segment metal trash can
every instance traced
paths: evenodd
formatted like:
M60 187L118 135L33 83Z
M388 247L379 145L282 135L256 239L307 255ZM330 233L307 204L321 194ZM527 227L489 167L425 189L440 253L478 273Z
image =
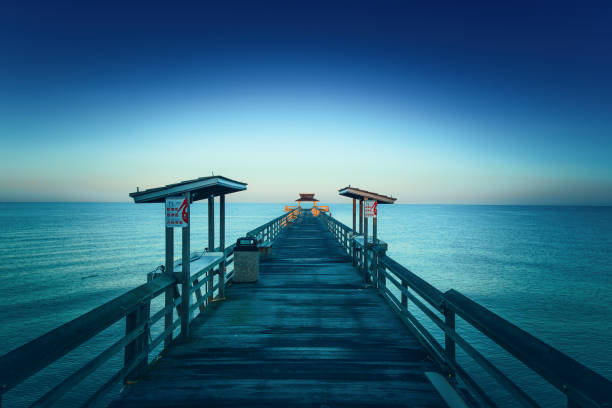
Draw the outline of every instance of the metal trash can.
M253 282L257 281L259 273L259 253L256 239L251 237L242 237L237 240L235 249L234 250L234 276L233 281L236 283L240 283Z

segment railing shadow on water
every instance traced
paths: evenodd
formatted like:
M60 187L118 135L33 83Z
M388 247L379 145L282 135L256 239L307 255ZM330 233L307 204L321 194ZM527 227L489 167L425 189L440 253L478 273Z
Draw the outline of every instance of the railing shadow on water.
M485 336L508 353L517 361L523 364L566 397L567 407L612 407L612 382L482 306L454 289L442 292L385 254L385 248L376 244L355 240L353 230L327 214L321 214L321 219L346 253L352 258L353 264L361 274L365 283L377 288L393 310L416 337L450 382L467 389L473 405L487 407L498 407L497 403L491 396L491 390L486 389L469 374L457 358L457 347L494 380L496 384L509 394L514 402L526 407L541 407L521 386L517 385L519 378L510 378L480 352L466 336L458 334L456 318L460 318L471 329ZM433 325L443 332L442 342L428 328Z
M214 300L213 296L222 292L233 280L232 266L235 244L224 249L216 248L214 252L219 253L191 276L188 282L181 282L179 275L160 267L161 272L149 273L147 283L133 289L17 348L0 357L0 407L3 397L35 375L78 348L88 346L88 341L102 334L108 336L108 328L114 329L124 320L125 330L123 336L113 339L113 343L90 360L68 374L56 380L54 384L32 403L31 407L48 407L62 401L63 397L105 364L123 354L123 361L115 372L90 395L78 404L85 407L96 406L117 386L136 380L155 362L155 357L182 339L177 334L181 328L182 297L185 292L190 293L189 324L200 314L205 313ZM263 244L272 242L280 232L297 218L300 210L296 209L246 233ZM205 256L206 252L190 256L192 263ZM160 304L159 310L152 312L151 307ZM163 321L163 327L153 330L154 326L159 327ZM175 262L175 266L179 266L181 262Z

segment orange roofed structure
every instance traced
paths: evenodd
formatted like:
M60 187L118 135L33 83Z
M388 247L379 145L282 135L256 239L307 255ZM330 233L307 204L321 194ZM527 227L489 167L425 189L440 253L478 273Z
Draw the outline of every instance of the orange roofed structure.
M299 193L300 197L294 201L298 202L318 202L319 200L314 198L315 193Z
M311 211L314 216L318 216L321 211L325 212L329 212L329 206L321 206L317 207L318 199L314 198L315 193L299 193L299 198L295 200L298 204L298 206L285 206L285 212L289 212L301 207L301 202L313 202L313 207Z

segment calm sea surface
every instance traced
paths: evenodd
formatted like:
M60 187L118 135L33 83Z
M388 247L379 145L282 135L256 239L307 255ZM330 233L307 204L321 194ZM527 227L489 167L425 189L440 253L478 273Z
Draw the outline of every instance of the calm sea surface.
M379 237L388 242L390 256L443 291L454 288L610 379L612 370L612 207L552 207L395 205L379 207ZM146 274L163 262L164 238L162 206L157 204L139 205L124 203L12 203L0 205L0 355L28 341L146 281ZM24 406L42 393L59 378L82 364L90 353L104 349L125 329L120 325L115 325L3 397L6 406ZM563 405L559 395L492 343L459 321L458 329L505 372L518 378L518 383L534 392L546 407ZM227 203L227 242L231 243L246 232L281 214L283 204L247 204ZM100 369L99 374L84 382L63 400L63 406L75 405L122 362L119 356ZM207 240L206 203L192 206L192 250L203 249ZM497 388L466 356L458 354L459 358L487 389ZM333 215L348 226L351 222L351 204L331 205ZM495 391L496 398L504 405L511 406L503 392Z

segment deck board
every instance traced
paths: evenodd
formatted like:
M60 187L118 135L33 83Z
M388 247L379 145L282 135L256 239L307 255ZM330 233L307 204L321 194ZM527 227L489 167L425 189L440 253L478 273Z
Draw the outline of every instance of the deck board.
M232 407L426 407L446 407L423 373L435 368L417 341L374 289L362 289L360 278L339 246L317 218L307 215L281 233L274 242L272 255L261 263L259 281L253 284L236 284L227 289L227 301L215 303L208 312L194 321L191 341L174 345L141 381L128 387L121 398L112 403L111 407L193 407L197 406Z

